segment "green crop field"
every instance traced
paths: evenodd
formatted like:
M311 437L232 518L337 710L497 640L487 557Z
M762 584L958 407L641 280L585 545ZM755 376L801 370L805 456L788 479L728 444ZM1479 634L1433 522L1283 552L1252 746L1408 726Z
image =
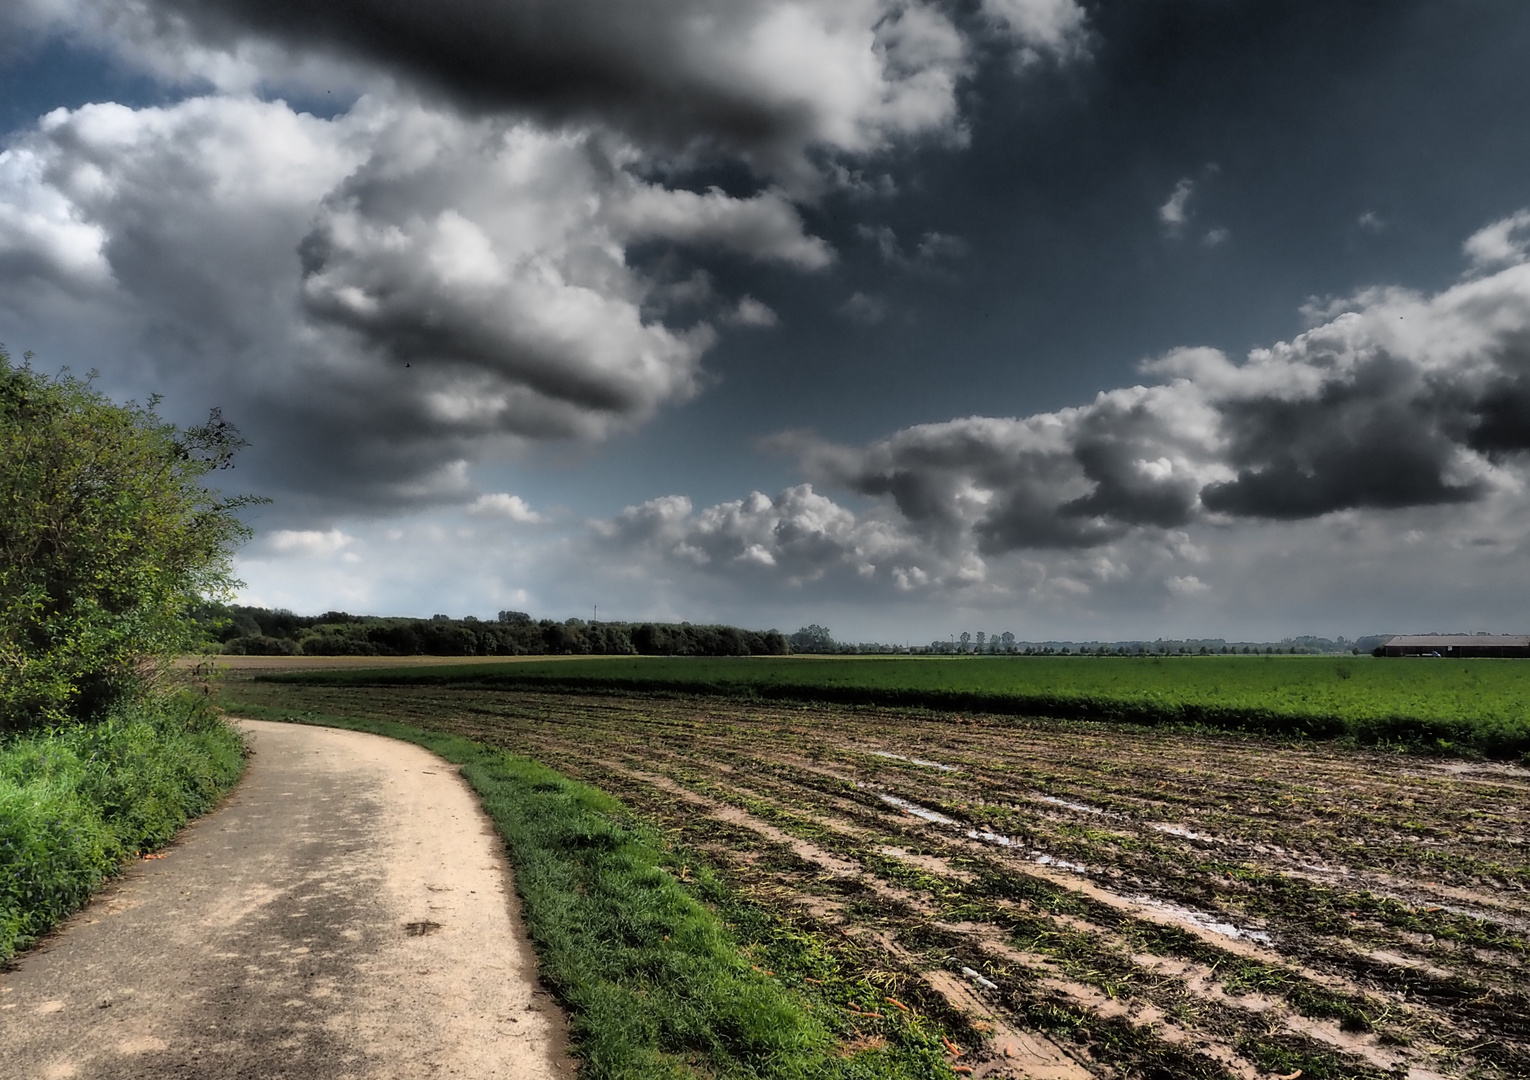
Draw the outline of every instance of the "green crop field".
M339 685L448 685L537 689L683 692L851 704L906 706L1147 723L1174 723L1293 736L1351 739L1359 743L1511 759L1530 754L1530 662L1519 660L1443 660L1312 657L1221 656L1144 658L1046 657L663 658L623 657L362 670L290 672L265 677Z

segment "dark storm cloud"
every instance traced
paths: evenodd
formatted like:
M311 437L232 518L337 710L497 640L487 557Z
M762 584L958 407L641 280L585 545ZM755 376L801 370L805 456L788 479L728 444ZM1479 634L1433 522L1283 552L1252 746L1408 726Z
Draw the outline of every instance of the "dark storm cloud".
M617 117L624 126L682 142L705 132L747 144L779 140L810 120L803 110L774 108L725 83L696 50L701 43L687 29L703 24L715 41L735 40L757 20L757 6L640 1L618 4L557 0L486 3L481 0L442 0L428 5L396 0L344 3L307 0L161 0L159 6L191 21L215 40L230 42L252 30L297 47L326 47L340 53L357 54L434 83L484 107L533 107L554 120Z
M552 126L597 124L619 132L650 150L671 153L696 149L743 156L762 174L811 186L814 170L804 156L810 148L851 154L882 149L907 135L959 136L955 84L970 72L973 39L996 40L1027 55L1069 55L1083 36L1083 15L1074 0L985 0L982 17L957 18L946 5L918 0L747 0L721 5L705 0L441 0L427 5L400 0L150 0L148 19L126 29L138 37L187 35L201 47L239 59L253 41L284 49L297 63L318 55L345 59L480 113L512 112ZM107 27L132 23L120 14L99 17Z
M1290 400L1276 398L1232 400L1223 406L1224 426L1230 444L1224 460L1239 473L1235 480L1210 484L1201 493L1202 504L1214 512L1279 519L1300 519L1351 508L1389 509L1470 501L1483 494L1480 480L1454 481L1449 473L1463 447L1444 429L1451 425L1450 401L1439 399L1418 366L1380 352L1359 364L1347 379L1326 383L1314 397ZM1498 395L1490 388L1483 403L1491 408Z
M1486 387L1480 398L1472 404L1466 442L1472 449L1498 460L1530 451L1530 377L1520 374L1496 380Z

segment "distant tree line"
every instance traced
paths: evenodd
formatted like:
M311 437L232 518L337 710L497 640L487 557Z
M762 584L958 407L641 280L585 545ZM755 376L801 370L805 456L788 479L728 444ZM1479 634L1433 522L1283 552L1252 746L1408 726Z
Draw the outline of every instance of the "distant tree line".
M1333 639L1311 636L1290 637L1279 642L1230 642L1224 639L1158 639L1151 641L1082 642L1066 641L1031 642L1018 640L1012 632L966 632L922 646L838 642L825 626L815 624L800 629L789 637L792 653L847 655L856 654L1068 656L1314 655L1369 652L1386 637L1369 637L1352 640L1342 637Z
M335 610L316 616L302 616L286 610L236 605L206 604L194 614L206 648L232 655L390 656L630 655L701 656L785 655L791 651L787 638L777 630L755 631L728 626L659 623L589 622L575 618L566 620L534 619L525 612L504 611L493 621L435 615L429 619L353 615Z
M634 655L684 656L933 654L940 655L1087 656L1298 655L1370 652L1384 638L1334 639L1306 636L1274 642L1230 642L1223 639L1166 639L1108 642L1018 641L1013 633L968 633L924 646L839 642L825 625L811 624L787 636L775 630L757 631L722 625L537 619L520 611L501 611L495 621L435 615L429 619L353 615L336 611L305 617L283 609L205 604L196 613L195 620L205 646L227 654L343 656L476 655Z
M947 654L989 654L1039 656L1145 656L1240 655L1316 655L1370 652L1384 637L1368 637L1352 640L1342 637L1333 639L1311 636L1287 638L1279 642L1230 642L1224 639L1156 639L1152 641L1081 642L1067 641L1030 642L1017 640L1012 633L990 634L980 631L974 635L966 631L945 641L935 640L928 647L909 650L918 653Z

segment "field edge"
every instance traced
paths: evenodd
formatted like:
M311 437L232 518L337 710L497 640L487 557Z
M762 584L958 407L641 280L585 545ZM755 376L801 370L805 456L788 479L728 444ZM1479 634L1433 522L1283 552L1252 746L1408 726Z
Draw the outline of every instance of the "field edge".
M607 793L518 754L456 736L391 721L286 710L224 699L228 715L364 731L420 745L460 768L505 842L542 979L570 1015L571 1041L585 1080L704 1076L733 1077L955 1080L948 1029L929 1016L886 1009L884 992L843 972L824 951L724 884L701 855L667 841ZM880 1037L858 1046L848 1042L878 1005L886 1012Z

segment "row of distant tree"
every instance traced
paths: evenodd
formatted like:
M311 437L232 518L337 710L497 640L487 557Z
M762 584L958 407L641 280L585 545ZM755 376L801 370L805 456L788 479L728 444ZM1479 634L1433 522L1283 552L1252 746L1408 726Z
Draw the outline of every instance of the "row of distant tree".
M975 635L967 632L943 641L934 641L927 647L907 651L940 654L1071 655L1315 655L1349 653L1369 653L1386 640L1386 636L1369 636L1356 639L1304 636L1273 642L1228 641L1224 639L1158 639L1151 641L1082 642L1066 641L1029 642L1017 640L1011 632L989 634L979 631Z
M790 643L794 653L848 654L999 655L1085 655L1110 656L1330 654L1370 652L1385 641L1387 636L1373 636L1356 639L1303 636L1275 642L1230 641L1223 639L1158 639L1151 641L1082 642L1070 641L1019 641L1013 633L966 632L920 646L836 642L827 628L815 624L791 634Z
M775 630L760 631L720 625L537 619L521 611L502 611L494 621L436 615L429 619L353 615L337 611L307 617L282 609L208 604L197 612L196 620L206 646L230 654L279 655L654 655L677 656L730 656L804 654L1070 655L1123 656L1369 653L1386 638L1289 638L1279 642L1230 642L1223 639L1166 639L1112 642L1020 641L1011 633L966 633L924 646L839 642L826 627L814 623L787 636Z
M412 655L631 655L716 656L779 655L791 652L787 637L775 630L757 631L722 625L604 622L537 620L524 612L504 611L493 621L437 615L428 619L352 615L334 610L317 616L300 616L288 610L208 604L195 614L206 645L227 654L344 656L351 655L405 656Z

